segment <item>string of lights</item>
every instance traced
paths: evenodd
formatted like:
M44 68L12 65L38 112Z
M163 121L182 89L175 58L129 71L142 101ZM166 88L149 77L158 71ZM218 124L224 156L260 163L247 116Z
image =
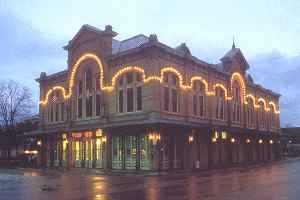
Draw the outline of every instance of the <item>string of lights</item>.
M89 53L83 55L77 60L72 69L69 80L68 94L63 86L55 86L48 90L45 96L44 100L40 101L40 105L47 105L50 96L53 92L57 90L62 92L63 97L65 100L69 99L72 95L72 91L75 81L75 76L77 71L79 67L82 62L88 59L94 60L97 64L99 68L100 73L99 82L101 90L110 92L114 90L118 77L128 72L137 72L142 74L142 80L145 84L151 81L159 81L161 84L164 80L164 74L169 72L173 73L178 77L179 81L179 87L184 90L192 89L195 81L201 81L205 87L205 91L206 95L211 96L216 96L216 89L219 88L223 90L225 95L225 100L232 100L233 96L229 94L227 88L221 83L215 83L212 88L212 91L209 91L208 82L203 77L199 76L194 76L190 79L190 83L186 85L183 82L183 78L180 72L176 69L172 67L165 67L160 70L160 76L156 76L154 75L146 77L145 71L143 68L136 66L128 66L117 71L111 80L111 85L104 85L104 74L103 65L101 61L97 55ZM273 101L266 102L264 98L260 97L256 100L255 96L251 94L247 94L246 85L242 76L242 75L236 72L231 75L231 86L230 90L233 91L233 83L236 79L239 83L242 91L242 103L246 104L250 103L246 100L249 98L253 101L255 109L260 107L259 103L262 102L264 105L264 109L267 113L271 110L270 108L272 105L274 113L279 114L280 112L276 105Z

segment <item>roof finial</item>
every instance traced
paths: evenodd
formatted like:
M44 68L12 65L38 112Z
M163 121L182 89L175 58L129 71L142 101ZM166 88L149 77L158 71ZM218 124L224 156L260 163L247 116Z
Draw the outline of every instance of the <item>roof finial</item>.
M233 35L233 40L232 49L235 49L235 37Z

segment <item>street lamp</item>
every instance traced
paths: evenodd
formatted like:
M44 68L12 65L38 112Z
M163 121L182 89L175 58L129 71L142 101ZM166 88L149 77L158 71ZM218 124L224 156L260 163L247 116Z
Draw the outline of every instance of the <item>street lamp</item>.
M236 142L235 138L231 138L231 143L235 143Z
M37 143L38 146L42 146L42 141L40 140L38 140Z
M190 143L192 143L194 140L194 136L189 136L188 141Z

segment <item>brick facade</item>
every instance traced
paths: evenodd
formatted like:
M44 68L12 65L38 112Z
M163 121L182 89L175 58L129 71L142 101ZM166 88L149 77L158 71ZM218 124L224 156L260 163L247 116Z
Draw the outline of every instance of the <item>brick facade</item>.
M240 49L234 46L225 55L219 64L210 64L193 57L185 43L174 49L158 41L155 35L146 36L140 35L121 41L114 40L116 34L109 25L103 31L85 24L65 48L68 52L68 70L49 75L43 72L38 80L40 84L40 129L33 134L45 141L43 149L45 158L41 159L50 165L63 165L62 160L66 159L67 166L75 167L75 162L80 156L81 166L96 167L97 143L103 142L103 165L99 168L111 168L132 169L131 163L138 169L153 169L202 168L217 167L231 164L275 159L278 134L280 129L279 114L279 95L254 83L247 71L249 66ZM93 164L86 164L87 157ZM67 150L66 158L62 158ZM101 130L101 136L96 134Z

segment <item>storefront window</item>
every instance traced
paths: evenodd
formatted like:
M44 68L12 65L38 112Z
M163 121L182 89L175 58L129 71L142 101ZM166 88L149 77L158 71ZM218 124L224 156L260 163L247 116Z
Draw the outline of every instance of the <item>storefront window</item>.
M96 141L95 153L96 153L95 157L96 161L95 159L95 164L96 168L103 168L104 166L104 160L105 150L104 152L105 143L102 142L101 138L97 138Z
M82 145L81 141L76 140L76 141L73 142L73 152L75 164L75 167L81 167L82 156L81 151L82 153Z
M140 137L140 168L144 170L150 170L151 168L152 155L151 154L151 144L149 139L148 136L145 135Z
M68 142L67 140L63 140L62 143L62 165L65 167L67 167L68 153L68 147L67 149Z
M93 139L87 139L85 142L85 167L90 168L94 167L93 166Z
M123 145L121 136L115 136L117 137L113 137L112 142L112 168L115 169L122 169L123 155Z
M136 163L137 151L136 146L137 142L136 136L125 136L125 168L128 169L136 169Z

